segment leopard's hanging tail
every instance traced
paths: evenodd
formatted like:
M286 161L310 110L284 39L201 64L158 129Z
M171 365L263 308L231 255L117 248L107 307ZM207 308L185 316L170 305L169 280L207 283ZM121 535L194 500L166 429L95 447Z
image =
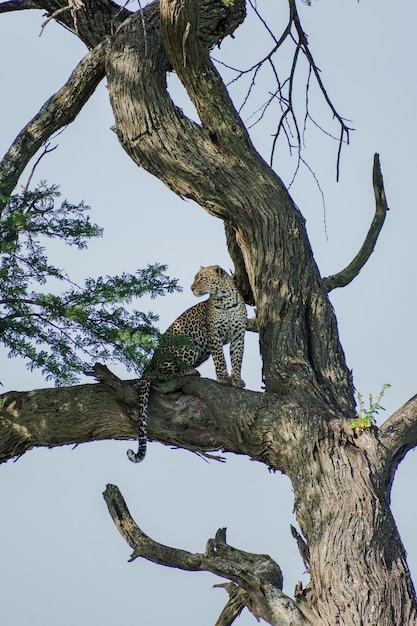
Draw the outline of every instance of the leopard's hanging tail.
M149 376L144 375L138 384L138 450L136 454L132 449L127 450L127 455L130 461L137 463L141 462L145 458L147 446L147 420L148 404L151 381Z

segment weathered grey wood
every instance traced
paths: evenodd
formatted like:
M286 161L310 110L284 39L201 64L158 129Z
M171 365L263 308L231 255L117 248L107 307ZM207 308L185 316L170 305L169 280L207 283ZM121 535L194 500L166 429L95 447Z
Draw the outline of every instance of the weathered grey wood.
M214 538L209 540L204 553L196 554L162 545L145 534L134 521L118 488L108 484L103 495L111 515L121 535L133 550L131 561L139 557L167 566L189 571L208 571L230 580L245 592L247 605L250 610L258 619L262 619L275 626L306 626L312 622L305 618L294 602L282 592L282 574L279 565L266 555L256 555L229 546L226 541L226 529L219 529Z

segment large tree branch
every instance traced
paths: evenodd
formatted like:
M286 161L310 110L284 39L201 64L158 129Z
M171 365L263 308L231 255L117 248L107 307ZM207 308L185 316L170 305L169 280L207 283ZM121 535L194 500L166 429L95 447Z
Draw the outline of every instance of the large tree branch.
M222 385L210 380L193 377L184 377L164 384L160 387L163 393L152 392L149 403L148 432L149 439L201 453L217 450L221 450L244 454L278 468L285 468L285 429L280 430L280 420L272 420L268 407L280 405L276 397ZM103 366L97 365L92 375L99 380L99 384L36 390L29 392L10 391L0 396L0 462L4 462L37 447L51 447L107 439L134 439L137 435L137 400L136 381L121 381ZM271 440L276 440L272 447Z
M233 3L213 2L212 7L202 5L192 0L177 2L169 0L160 0L161 30L165 51L178 76L181 80L196 108L203 126L214 142L223 148L227 147L233 150L233 146L244 141L249 147L251 143L246 129L235 109L225 85L210 59L209 48L214 42L202 37L205 23L213 30L217 41L230 34L245 17L245 3L241 0L237 0ZM208 7L210 11L207 16L204 9Z
M312 623L303 616L294 601L282 593L282 574L278 565L268 555L257 555L233 548L226 543L226 529L217 530L215 538L209 540L204 553L196 554L162 545L149 537L139 528L131 516L122 495L116 486L109 484L103 494L111 516L121 535L133 550L131 561L138 557L142 557L155 563L188 571L208 571L227 579L239 586L247 595L240 595L240 602L246 597L248 609L259 619L263 619L269 624L283 626L303 626ZM231 624L233 620L229 618L227 623Z
M210 48L227 34L231 34L236 27L246 16L245 2L241 0L232 3L216 2L209 4L200 4L196 2L174 2L167 0L161 0L160 5L162 39L167 56L196 108L204 130L210 141L224 153L235 154L236 144L246 145L248 150L254 152L249 136L224 84L209 55ZM230 214L225 226L228 248L235 267L235 279L247 304L255 304L241 249L236 240L237 234L235 221Z
M137 436L137 405L135 381L118 381L117 388L105 382L97 384L79 385L69 388L40 389L29 392L7 392L0 397L0 463L21 455L36 447L52 447L108 439L134 440ZM218 449L229 444L221 435L211 414L203 402L178 392L165 395L152 393L150 399L148 433L150 440L157 440L163 443L201 452ZM231 447L239 451L236 445Z
M193 199L217 217L233 219L235 206L242 202L238 188L231 189L226 202L224 190L230 188L229 169L218 146L218 135L220 131L211 125L202 127L188 119L174 103L167 88L167 73L172 71L172 65L166 54L161 34L159 4L152 3L126 21L112 41L106 65L109 93L114 111L119 139L133 160L159 178L178 195ZM211 44L215 41L213 34L224 16L222 11L216 20L216 10L226 5L216 0L204 0L198 3L201 12L211 16L211 30L207 19L205 34L208 39L211 33ZM241 23L241 12L233 8L227 24L227 32L231 32ZM228 122L225 118L229 110L225 110L222 122L223 128ZM187 68L195 71L189 60ZM243 3L239 0L236 7ZM184 34L184 43L188 37ZM219 78L220 90L222 84Z
M307 446L313 445L324 415L331 419L331 413L319 396L310 399L309 420L306 423L303 391L288 397L239 389L195 376L188 376L161 383L151 393L148 412L148 436L150 440L204 454L219 450L246 455L284 473L290 473L293 461L288 444L299 433L305 433ZM21 455L35 447L51 447L107 439L134 439L137 435L138 407L136 380L122 381L104 366L97 364L91 373L100 383L94 384L20 392L11 391L0 396L0 463Z
M38 113L25 127L19 134L14 141L0 163L0 187L1 195L7 198L16 186L20 176L28 163L42 145L46 141L61 128L72 122L95 90L97 86L104 76L104 60L107 47L107 43L102 43L86 55L72 73L65 85L44 104ZM2 207L0 202L0 213Z
M374 217L364 242L359 252L348 266L339 273L323 279L323 284L327 292L337 288L346 286L357 276L369 259L374 249L386 217L386 214L389 209L387 204L380 164L379 155L375 153L373 168L373 184L376 208Z

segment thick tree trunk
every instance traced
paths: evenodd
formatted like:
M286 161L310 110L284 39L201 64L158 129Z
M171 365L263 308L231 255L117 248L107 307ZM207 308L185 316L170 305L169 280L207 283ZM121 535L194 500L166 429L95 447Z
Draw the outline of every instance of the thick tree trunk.
M220 77L211 62L208 49L244 21L245 1L193 0L155 2L132 16L112 3L102 0L78 12L78 35L90 47L97 46L85 62L94 64L86 98L103 74L103 56L119 142L135 162L159 178L176 193L193 200L224 221L237 276L248 301L255 302L266 392L262 394L222 387L213 382L189 378L179 381L180 394L151 397L149 431L152 438L202 452L223 449L250 456L289 476L294 490L296 515L304 538L297 536L312 578L307 589L299 590L294 603L280 593L278 569L266 577L257 569L255 580L247 581L241 570L229 579L241 588L255 614L272 624L369 625L388 626L417 623L415 595L406 562L404 550L389 508L391 486L396 465L408 449L416 444L417 403L413 402L382 429L369 429L356 438L348 423L355 414L352 381L339 340L336 320L308 241L303 218L282 183L255 150ZM38 445L60 445L104 437L129 438L135 435L135 387L130 383L122 383L100 368L94 372L102 384L65 390L43 390L26 394L6 393L1 409L0 459L4 460ZM174 69L197 109L200 124L187 119L172 101L167 89L166 74ZM65 4L56 0L40 0L30 4L53 11ZM71 15L62 12L58 19L71 27ZM218 537L218 545L228 555L225 537ZM213 554L206 555L207 568L213 571ZM127 521L120 511L120 527ZM410 427L406 432L400 424L405 421ZM72 119L73 111L62 120Z
M297 438L298 445L292 449L290 476L295 493L297 518L308 546L308 558L311 580L307 595L319 618L318 624L373 624L377 625L414 624L417 619L414 591L406 562L406 555L389 507L390 496L388 474L380 461L384 454L376 433L363 433L358 441L352 441L338 421L330 421L313 443L309 429Z

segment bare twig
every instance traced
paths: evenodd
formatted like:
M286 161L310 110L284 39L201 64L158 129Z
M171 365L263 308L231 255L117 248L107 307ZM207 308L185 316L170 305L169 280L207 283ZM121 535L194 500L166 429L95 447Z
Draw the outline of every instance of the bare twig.
M294 112L293 103L293 91L295 72L297 65L298 58L301 47L299 43L295 50L288 83L288 104L286 109L282 115L278 125L278 127L273 140L270 160L271 168L272 166L276 145L281 129L289 115L292 119L297 140L298 152L300 157L301 145L301 137L296 116ZM291 145L289 145L291 151Z
M339 180L340 168L340 159L342 146L344 142L349 143L349 134L352 129L347 126L344 119L337 111L328 95L321 78L320 71L317 66L310 51L305 33L302 28L300 19L296 7L295 0L289 0L290 10L295 28L298 35L298 42L309 64L310 69L312 70L324 98L334 117L339 123L341 129L339 141L337 161L337 180Z
M308 109L308 95L313 74L324 99L331 112L332 116L338 123L340 127L340 133L338 137L334 137L338 143L338 147L336 163L336 175L338 181L340 173L340 163L342 146L349 143L350 128L343 117L339 114L328 94L320 75L320 71L316 64L309 47L307 38L303 30L297 9L295 0L288 0L289 8L289 17L288 22L281 36L276 37L260 13L256 5L251 0L250 4L254 12L274 42L270 51L260 60L247 69L238 69L218 60L217 63L236 74L228 83L228 87L246 75L251 77L250 83L239 109L240 112L248 104L261 70L265 64L269 64L276 82L276 89L272 91L262 106L249 116L249 120L259 112L261 113L251 127L260 121L273 102L278 102L281 109L281 115L274 133L269 162L273 163L275 153L279 137L284 133L291 155L294 148L298 148L298 166L301 162L302 140L305 133L307 120L310 120L328 136L333 137L331 133L326 131L312 119ZM305 105L304 128L302 136L298 127L297 117L294 111L293 92L297 69L300 64L300 51L308 63L308 78L306 82L306 100ZM293 41L295 48L289 76L282 82L279 77L274 56L289 38ZM295 141L291 141L294 135Z
M77 11L85 7L83 0L68 0L68 5L60 8L55 11L43 22L41 26L41 30L39 36L41 36L44 29L51 20L54 19L64 12L70 11L73 22L74 30L78 35Z
M280 45L273 32L270 28L268 24L264 19L258 10L256 3L257 2L253 2L253 0L249 0L249 3L252 9L267 31L273 40L274 40L277 45Z
M389 209L386 199L380 164L379 155L375 153L374 157L373 174L373 184L376 207L374 217L365 240L359 252L348 266L339 273L323 279L323 284L327 292L339 287L343 287L347 285L357 276L368 260L373 251L385 220L386 214Z
M27 181L23 188L24 191L28 191L30 183L36 169L36 168L43 157L47 154L54 151L58 146L58 144L51 148L50 146L50 142L48 142L44 144L44 148L42 152L35 162L32 168Z

